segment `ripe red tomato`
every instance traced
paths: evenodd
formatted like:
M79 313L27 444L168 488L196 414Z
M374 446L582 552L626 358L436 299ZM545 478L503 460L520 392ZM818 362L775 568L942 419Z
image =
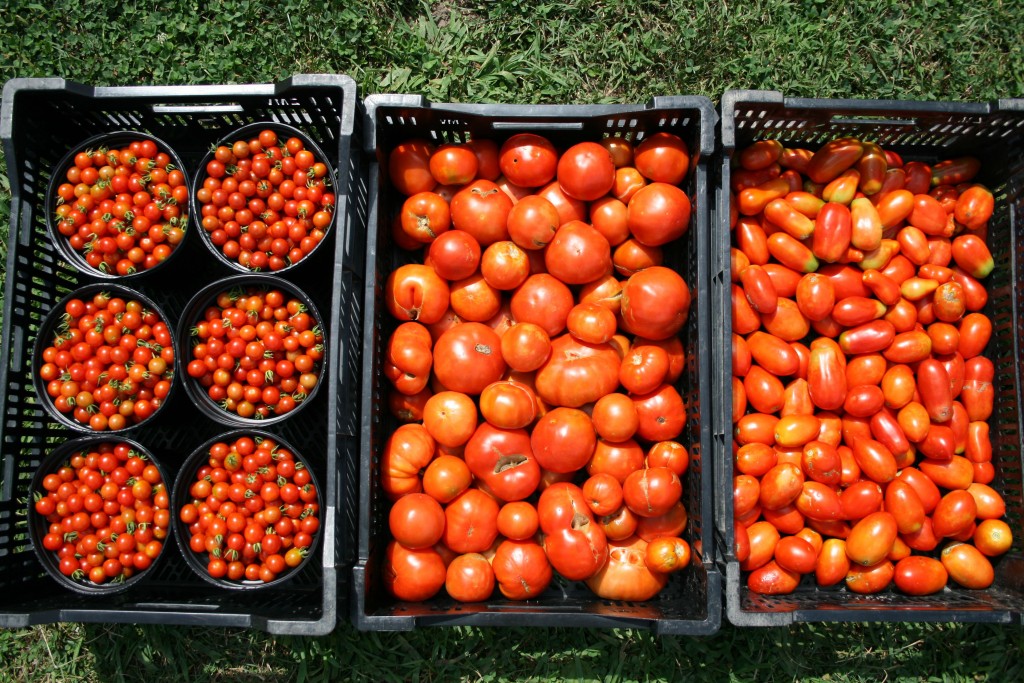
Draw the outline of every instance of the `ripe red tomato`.
M669 441L678 437L686 423L686 410L682 399L675 387L665 384L647 394L631 396L638 418L637 436L649 442Z
M691 214L691 203L686 193L673 185L655 182L642 188L634 194L627 206L627 224L635 239L641 243L650 246L661 246L681 237L688 231Z
M499 509L498 503L490 496L478 489L470 488L453 500L445 509L446 524L443 537L444 544L456 553L483 552L491 547L498 535L497 520Z
M499 533L506 538L514 540L524 540L532 538L537 532L539 525L539 517L536 509L531 503L523 501L515 501L504 504L498 513L497 525Z
M421 493L412 493L401 498L393 505L389 515L389 527L395 540L408 549L416 549L432 547L440 540L444 529L445 516L440 504L431 496Z
M682 494L682 485L677 475L667 468L645 468L634 472L628 476L623 484L623 492L624 502L633 512L642 517L657 517L666 513L678 502Z
M557 407L541 417L535 426L530 437L533 453L541 467L546 470L558 473L569 473L580 469L591 459L597 444L596 433L591 418L584 412L575 408Z
M486 180L477 180L461 189L452 199L450 204L451 220L454 228L468 232L483 248L495 242L509 239L507 221L513 205L512 200L493 182Z
M439 322L448 308L450 292L448 284L431 267L415 264L408 264L399 267L389 275L385 287L385 300L389 311L395 319L417 321L427 325Z
M531 436L524 429L501 429L484 421L478 428L466 446L465 461L471 472L504 502L522 500L533 494L540 482L540 465L531 448Z
M444 144L437 148L429 158L429 167L431 174L440 185L462 185L470 182L476 177L479 166L479 162L475 152L469 145L455 144Z
M593 142L583 142L572 146L559 158L557 169L557 178L562 191L569 196L584 201L593 201L607 194L613 187L615 180L615 165L609 151L601 145Z
M612 269L611 252L609 243L602 234L589 225L580 221L572 221L560 227L548 245L545 254L545 262L548 272L566 284L575 285L587 284L609 274Z
M409 140L398 145L390 152L389 159L388 172L392 183L398 191L410 197L419 192L432 190L437 182L433 177L430 171L430 158L433 152L433 146L425 140Z
M690 304L690 293L685 281L675 272L665 267L655 266L634 274L623 286L621 308L623 322L627 330L634 334L654 340L664 340L678 333L687 321Z
M470 322L457 325L440 336L434 348L434 372L440 383L449 390L477 396L490 384L500 379L506 368L501 352L500 337L489 327L481 323Z
M494 572L488 559L479 553L470 553L456 557L447 568L445 587L448 593L452 598L461 602L479 602L488 599L494 591L495 581Z
M526 322L538 325L551 337L564 331L569 313L575 304L572 293L562 281L546 273L533 274L514 292L510 302L513 318L519 323Z
M542 547L533 540L505 540L499 545L491 562L499 589L505 597L514 600L522 600L535 599L547 589L553 577L552 567Z
M499 163L501 171L510 182L521 187L539 187L551 181L555 176L558 160L558 155L553 145L545 138L535 134L523 133L512 136L502 145L499 155Z
M450 230L439 235L431 242L429 250L429 264L441 278L453 281L461 280L470 276L477 271L481 260L481 252L480 245L473 236L463 230Z
M435 595L445 583L447 572L444 562L436 550L429 548L410 550L393 541L389 543L385 551L382 573L386 589L399 600L414 601L426 600Z
M665 132L658 132L642 141L636 148L634 154L634 164L639 172L652 181L677 185L681 183L689 170L690 158L688 147L684 141L676 135Z
M537 372L536 379L537 395L548 404L575 408L592 402L617 389L620 358L614 348L608 344L591 344L579 341L567 334L552 340L551 345L551 356Z

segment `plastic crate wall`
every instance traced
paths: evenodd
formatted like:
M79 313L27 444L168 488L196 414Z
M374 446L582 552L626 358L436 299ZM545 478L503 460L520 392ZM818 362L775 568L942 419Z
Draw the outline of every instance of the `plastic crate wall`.
M707 167L713 147L714 112L706 98L669 97L655 99L650 105L602 106L527 106L431 104L419 96L375 95L366 98L365 147L370 200L368 228L362 429L364 436L360 476L360 527L358 559L353 578L353 620L361 630L408 630L421 626L443 625L641 627L664 633L708 634L717 631L720 621L720 579L714 561L710 535L711 483L705 457L710 451L709 342L706 332L710 314L707 295L707 243L710 196L707 192ZM688 354L687 372L679 387L688 407L688 424L680 440L691 449L691 465L684 479L684 499L691 518L685 536L692 541L698 563L675 577L658 597L646 603L617 603L596 598L583 584L558 579L536 600L523 603L497 599L476 605L460 604L442 595L422 603L399 603L386 593L380 575L380 559L390 537L387 520L388 504L379 484L377 467L385 440L397 425L385 410L388 384L381 371L379 354L397 322L390 319L383 304L383 285L389 271L414 257L391 246L390 221L403 202L387 180L388 152L409 137L425 138L436 144L488 137L499 142L518 132L529 131L548 136L557 147L618 134L637 142L661 129L680 135L689 145L695 162L684 186L695 205L689 235L666 251L666 263L678 268L692 289L693 303L682 338Z
M931 162L971 154L983 162L978 180L994 191L997 208L989 224L988 244L995 260L995 271L984 281L990 296L984 312L993 321L993 336L985 353L995 364L996 401L990 420L996 478L993 484L1008 505L1006 518L1016 536L1011 551L995 561L995 584L984 592L948 587L938 594L919 597L907 596L891 588L875 596L861 596L837 587L819 589L808 575L792 596L762 596L749 591L733 550L731 379L731 318L725 313L715 331L715 412L714 444L716 479L715 504L716 535L725 578L726 615L732 624L765 626L807 621L961 621L1019 623L1024 609L1024 478L1021 455L1022 422L1020 344L1024 330L1017 306L1024 289L1021 267L1024 245L1024 100L1004 100L994 103L937 103L898 101L795 99L770 91L729 91L721 102L721 156L716 183L717 199L713 221L712 290L715 310L730 312L730 263L729 196L731 155L757 140L775 138L787 145L816 149L834 137L851 136L873 141L902 155L904 159Z
M255 85L94 88L57 79L15 79L5 86L0 126L12 182L11 226L4 304L4 330L0 379L7 392L0 399L0 587L0 626L18 626L57 621L125 622L241 626L281 633L312 634L329 632L336 623L338 597L347 598L347 574L337 567L351 563L354 541L352 478L359 435L351 418L360 365L352 356L358 352L362 258L361 240L350 235L356 202L350 202L351 140L355 126L356 84L346 76L302 75L274 84ZM322 391L300 415L271 428L295 443L324 483L323 557L279 589L234 592L214 589L190 572L173 541L151 577L116 599L93 599L55 588L28 546L25 516L31 476L50 445L71 437L71 431L52 425L38 404L31 384L32 347L41 319L62 296L92 279L59 260L45 229L45 191L54 166L68 149L97 133L126 129L153 133L179 152L190 178L211 144L235 128L257 121L285 122L300 128L319 142L339 167L338 220L332 232L333 243L288 277L313 298L328 323L327 391ZM201 416L180 388L152 423L132 433L162 459L172 480L187 455L208 437L229 430ZM197 235L189 235L183 248L188 250L166 272L143 276L132 284L164 306L175 329L186 301L204 285L228 274L202 246ZM339 458L352 461L348 468L336 466Z

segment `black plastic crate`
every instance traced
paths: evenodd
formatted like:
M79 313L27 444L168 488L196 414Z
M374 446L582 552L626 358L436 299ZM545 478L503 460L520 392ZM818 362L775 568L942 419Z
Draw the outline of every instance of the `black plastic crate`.
M736 625L765 626L811 621L950 621L1020 623L1024 607L1024 477L1021 453L1024 427L1021 398L1020 346L1024 331L1017 304L1024 291L1024 273L1020 271L1024 245L1024 100L1002 100L991 103L965 103L787 98L775 91L728 91L720 104L722 155L716 180L717 199L713 221L712 284L713 307L722 313L714 330L714 449L716 480L715 520L719 559L723 566L727 620ZM988 243L997 266L985 282L990 296L985 312L993 321L993 335L985 354L996 366L996 402L990 422L996 478L991 485L1004 497L1015 538L1010 552L994 561L995 581L988 590L979 591L948 587L938 594L920 597L907 596L892 588L873 596L862 596L838 587L819 588L809 575L791 596L763 596L750 592L734 554L731 359L729 187L732 154L757 140L775 138L786 144L814 150L835 137L851 136L875 142L902 155L905 160L936 161L963 155L977 156L983 164L978 180L995 192L996 210L989 224Z
M0 416L0 626L13 627L60 621L151 623L249 627L276 633L321 634L331 631L337 622L339 600L346 603L355 532L354 483L359 438L355 392L359 385L360 316L364 251L353 213L366 199L349 200L357 164L351 147L356 125L356 85L350 77L338 75L299 75L275 84L162 87L92 87L56 79L16 79L5 84L0 125L12 186L11 224L3 314ZM303 451L325 490L321 549L316 560L283 587L242 593L214 588L190 570L172 540L153 576L112 599L82 597L60 587L43 571L30 546L26 516L31 478L43 456L74 434L49 420L32 389L32 348L42 319L63 295L92 279L62 260L45 231L45 194L51 170L69 148L96 134L126 128L158 135L180 153L188 174L196 173L203 154L226 132L255 121L283 122L299 128L321 144L338 170L337 205L339 219L327 238L336 240L287 277L311 296L327 322L326 386L296 418L270 427ZM180 390L148 425L132 436L157 454L172 481L189 453L209 437L230 430L203 416ZM203 286L230 273L190 233L181 248L188 249L166 271L141 276L130 284L160 303L176 325L187 300ZM187 350L178 350L178 361L186 361Z
M360 487L359 551L353 579L353 621L361 630L410 630L420 626L453 625L620 627L646 628L665 634L712 634L720 625L720 577L714 561L711 537L711 471L703 466L710 447L710 300L707 295L709 222L708 165L714 146L715 113L708 99L700 97L658 97L647 105L582 106L545 105L533 106L434 104L416 95L374 95L366 98L365 149L368 168L369 202L364 343L364 361ZM636 142L658 131L674 132L686 141L695 160L684 186L693 203L693 218L688 235L666 250L666 264L679 268L694 296L688 323L681 334L688 356L688 366L678 386L688 406L688 423L680 441L690 448L691 464L685 478L683 499L690 514L686 536L693 545L696 564L674 577L659 595L646 603L618 603L597 598L584 584L558 579L536 600L521 603L497 598L474 606L457 603L443 593L423 603L397 602L384 588L379 565L389 538L387 501L380 486L377 467L387 435L397 426L386 410L387 381L380 368L382 346L397 323L387 315L382 291L387 274L409 256L392 245L390 221L401 205L401 197L390 187L386 166L391 148L414 136L438 143L480 137L494 139L498 144L517 132L532 131L549 137L556 147L618 134Z

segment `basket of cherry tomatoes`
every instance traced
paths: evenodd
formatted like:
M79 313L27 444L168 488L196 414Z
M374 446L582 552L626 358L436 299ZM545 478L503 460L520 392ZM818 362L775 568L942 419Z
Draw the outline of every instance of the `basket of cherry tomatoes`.
M295 285L271 275L250 274L233 276L215 282L200 290L187 305L179 334L179 343L185 352L186 389L200 410L211 419L227 425L240 426L278 423L297 413L316 396L325 373L326 355L325 325L313 301Z
M138 291L113 283L86 285L65 297L45 318L35 344L33 376L37 395L45 410L59 423L74 430L92 432L134 430L161 410L174 389L175 348L172 329L167 317L156 303Z
M95 136L73 147L55 168L48 188L46 217L51 239L63 257L88 276L106 279L128 278L150 272L166 263L182 248L189 219L189 186L180 157L161 139L142 132L120 131Z
M44 458L33 477L29 507L29 531L33 548L47 572L63 586L75 592L91 595L121 593L145 578L164 553L171 531L169 482L160 463L139 442L92 435L65 442Z
M211 439L196 449L185 462L174 484L173 506L178 545L191 569L205 580L215 585L232 589L249 589L276 586L295 577L314 557L320 537L322 494L309 463L297 450L276 435L256 430L236 430Z
M315 142L300 130L282 123L253 123L227 134L202 160L192 193L197 207L195 214L203 242L219 261L234 270L281 272L288 271L307 261L323 242L335 223L337 176L329 158Z

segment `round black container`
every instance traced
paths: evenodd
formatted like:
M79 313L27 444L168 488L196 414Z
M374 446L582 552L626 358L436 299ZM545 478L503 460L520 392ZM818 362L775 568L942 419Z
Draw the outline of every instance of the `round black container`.
M230 427L256 427L272 425L284 421L297 414L315 399L327 375L328 349L324 351L317 373L318 381L306 398L297 404L294 409L284 414L260 418L245 418L223 408L212 400L196 379L188 375L185 370L192 358L191 352L193 344L192 330L208 306L214 304L218 295L229 290L253 288L265 291L273 289L279 289L286 295L300 300L323 332L325 348L328 343L325 322L311 298L294 284L274 275L251 273L243 275L234 275L214 282L200 290L188 303L181 318L176 339L177 359L182 370L181 376L187 392L198 409L210 419Z
M44 568L58 583L77 593L85 595L110 595L126 591L152 574L161 560L172 548L170 538L173 533L173 523L167 530L168 535L163 541L163 548L150 567L121 582L96 584L87 579L76 580L60 572L57 553L44 549L42 541L48 530L48 521L34 510L34 496L36 492L44 492L42 482L46 475L54 473L76 453L93 449L104 443L126 443L134 450L145 455L150 463L156 466L160 473L162 482L169 488L170 483L165 470L153 454L136 441L121 437L112 438L109 434L79 438L63 443L43 459L36 471L31 484L32 495L28 507L29 531L32 547ZM170 512L174 518L173 507Z
M241 140L247 141L256 137L264 130L271 130L277 133L280 145L289 137L295 137L303 141L304 148L312 152L317 162L323 162L327 167L328 190L335 193L338 186L337 174L332 157L328 156L315 141L302 131L292 126L276 122L258 122L246 125L231 132L220 139L202 160L192 181L190 203L197 208L191 214L191 220L195 230L201 237L201 241L220 263L235 271L250 273L255 271L224 255L223 250L212 242L209 234L202 226L201 204L196 199L196 193L202 186L207 177L206 170L207 165L214 157L214 152L217 147L223 145L231 147L234 142ZM301 267L312 260L313 256L320 252L328 241L338 221L337 212L332 212L331 222L324 229L325 236L313 250L300 260L276 271L265 271L277 274L284 274Z
M89 434L100 434L85 424L79 422L70 414L61 413L57 410L53 400L46 392L47 382L41 378L39 371L42 364L42 354L45 348L51 344L55 333L63 318L67 302L75 298L88 301L101 292L128 300L138 300L146 308L154 311L167 326L171 337L175 354L175 364L171 367L175 370L179 354L179 348L173 325L164 311L153 301L138 291L120 284L108 283L94 283L80 288L70 293L54 306L44 319L35 342L33 353L33 381L38 400L50 416L59 423L71 429ZM106 430L102 434L126 435L152 422L166 411L168 402L176 395L181 380L174 370L170 391L159 409L147 418L118 430Z
M166 270L168 264L174 261L178 254L182 251L188 238L191 212L189 208L194 204L189 194L189 199L182 211L183 220L181 226L185 233L185 238L173 249L168 257L154 267L127 275L105 272L90 265L85 259L83 253L74 249L67 238L57 230L55 209L57 205L57 189L66 179L67 170L74 164L74 158L79 152L102 147L111 148L118 148L137 140L148 140L154 142L160 151L169 155L173 165L185 175L185 186L191 189L192 185L182 160L174 150L162 140L147 133L126 130L96 135L76 145L59 162L51 176L46 195L46 222L51 241L56 247L64 260L71 264L84 275L109 281L126 281Z
M256 440L271 439L280 447L290 450L296 462L302 462L309 472L311 481L317 492L317 502L322 515L324 508L323 491L309 461L294 447L279 436L255 429L237 429L209 439L190 454L182 466L174 483L171 500L173 525L175 529L175 539L182 554L190 568L202 579L215 586L233 590L255 590L280 586L302 573L309 563L319 561L318 549L321 537L324 532L322 516L321 527L314 535L306 556L298 566L287 569L271 582L242 580L238 581L213 577L207 572L208 553L195 553L190 547L191 535L188 524L181 521L178 511L192 499L189 493L197 471L209 461L209 449L218 442L231 443L244 435Z

